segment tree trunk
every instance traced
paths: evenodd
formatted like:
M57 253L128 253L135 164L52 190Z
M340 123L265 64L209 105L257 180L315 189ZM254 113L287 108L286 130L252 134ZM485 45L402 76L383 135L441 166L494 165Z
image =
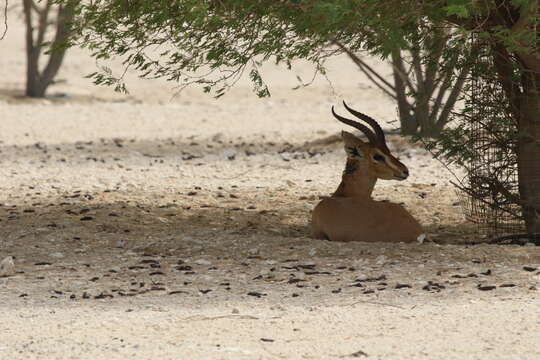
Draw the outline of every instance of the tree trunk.
M37 89L39 82L39 72L38 68L39 64L39 50L34 43L34 28L32 12L32 0L24 0L23 5L26 29L25 39L26 45L26 58L27 62L26 67L26 90L25 92L26 96L37 97Z
M392 54L393 73L395 93L397 99L401 133L403 135L417 135L419 123L414 116L412 108L407 99L407 95L406 86L403 77L406 76L402 58L399 50L395 50Z
M532 73L524 74L523 91L519 100L519 109L520 113L518 127L519 132L518 145L518 177L520 194L522 205L522 209L528 233L540 233L540 102L539 93L540 75Z
M65 50L56 48L49 55L48 61L43 71L40 71L39 64L39 60L44 42L44 38L48 23L48 16L52 6L53 2L48 0L45 5L41 10L37 10L37 5L31 0L24 0L23 5L26 27L26 42L27 74L25 95L31 97L44 97L47 89L54 81L54 79L63 61L65 54ZM58 46L67 39L69 32L69 24L73 18L73 7L76 3L72 1L62 5L58 5L58 11L56 21L55 37L52 43L52 47ZM33 11L37 12L37 27L34 26L33 19Z
M540 85L540 74L518 60L507 51L503 44L497 42L493 47L493 60L501 86L504 91L509 104L509 110L516 122L518 134L517 147L518 185L522 212L526 227L527 233L540 233L540 99L539 95ZM522 73L520 82L513 81L516 68Z
M33 59L28 59L27 68L27 79L26 84L25 95L29 97L44 97L47 89L48 85L43 82L39 73L39 70L37 66L37 62L31 60Z

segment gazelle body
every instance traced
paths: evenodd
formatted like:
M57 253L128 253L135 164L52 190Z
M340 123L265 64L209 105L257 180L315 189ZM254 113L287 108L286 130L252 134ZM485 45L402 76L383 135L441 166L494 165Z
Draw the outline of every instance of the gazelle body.
M347 161L340 185L331 197L323 199L313 210L312 221L313 237L335 241L396 242L415 242L423 232L421 225L399 204L376 201L372 199L371 195L377 179L394 180L405 180L409 175L407 167L393 156L386 145L384 134L382 130L375 120L344 105L354 115L365 121L374 128L374 132L364 125L337 115L332 108L332 112L337 119L362 131L369 139L368 143L364 142L352 134L344 131L342 135L347 153Z

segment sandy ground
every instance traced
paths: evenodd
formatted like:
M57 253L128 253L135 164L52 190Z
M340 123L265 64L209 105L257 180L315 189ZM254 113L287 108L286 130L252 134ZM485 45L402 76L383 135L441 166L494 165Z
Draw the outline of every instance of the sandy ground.
M539 247L459 245L483 239L464 220L449 172L420 148L397 136L390 136L390 147L408 166L412 176L405 182L378 182L375 197L403 203L421 221L434 244L333 243L309 238L309 214L321 195L329 195L337 186L345 160L341 144L332 137L343 127L329 116L329 108L345 99L353 106L383 121L388 130L396 116L395 106L369 83L344 56L328 63L328 78L317 78L312 86L295 90L298 75L309 80L313 70L309 65L298 62L291 73L270 65L263 68L272 93L271 99L256 99L245 79L221 100L214 100L194 88L175 95L174 85L158 81L143 81L128 73L130 96L115 94L109 89L93 87L83 76L95 69L95 62L81 51L71 51L51 93L69 95L33 101L21 97L24 82L23 29L14 17L6 38L0 44L0 258L14 256L16 275L0 279L0 359L124 359L128 357L172 359L299 359L363 358L380 359L540 359ZM388 67L373 59L371 63L388 76Z

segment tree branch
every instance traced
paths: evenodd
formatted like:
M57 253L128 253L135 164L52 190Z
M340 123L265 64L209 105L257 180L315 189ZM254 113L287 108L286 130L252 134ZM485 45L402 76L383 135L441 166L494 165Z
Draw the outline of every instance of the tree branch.
M511 35L515 36L518 39L517 42L523 50L517 49L516 54L528 69L531 70L537 74L540 74L540 56L537 50L530 53L526 51L531 49L519 39L519 34L524 31L533 31L538 36L537 29L533 29L529 24L530 16L534 15L538 16L540 6L538 1L534 1L534 5L527 9L524 4L521 6L519 20L511 27Z
M445 95L452 84L452 80L453 74L447 74L444 76L444 80L442 84L438 87L437 91L437 95L431 107L430 115L429 120L431 123L435 122L437 117Z
M420 51L417 44L413 44L410 50L412 57L412 67L415 73L418 93L425 93L425 85L423 71L422 67Z
M412 134L416 133L418 126L418 122L413 115L412 105L407 100L406 87L402 78L399 74L397 70L398 67L403 67L401 56L401 52L395 49L392 53L393 74L399 112L400 121L402 132L408 134Z
M73 7L75 2L71 1L63 5L59 5L55 38L54 37L53 46L62 46L62 43L68 39L70 24L73 20L74 14ZM42 74L43 85L47 86L52 82L62 63L65 53L65 49L53 48L50 54L49 60Z
M510 109L515 119L520 119L519 103L519 99L521 92L516 84L512 83L512 79L514 70L510 56L510 55L507 51L505 46L498 42L493 45L493 56L494 66L497 72L498 79L503 89L510 104Z
M395 87L391 84L361 59L353 52L351 51L338 41L334 40L333 43L342 49L349 57L359 68L366 76L369 80L385 93L397 101ZM387 87L391 90L387 89L377 81L374 77L375 77Z
M457 80L454 84L452 90L449 95L441 112L435 124L437 131L440 132L448 122L451 111L457 101L466 80L469 72L473 64L469 63L463 67L461 72Z
M25 18L26 30L26 48L28 57L34 59L34 48L33 33L32 12L31 14L32 9L32 5L33 1L31 0L23 0L23 9Z
M43 9L39 9L33 0L31 3L35 5L34 9L38 14L38 33L37 38L35 42L35 46L37 47L39 52L41 52L41 48L48 25L47 20L48 22L48 17L52 1L48 0L47 1Z
M0 35L0 40L3 40L5 37L7 33L8 29L8 17L7 13L8 9L8 0L5 0L4 15L4 24L5 28L1 36Z
M425 69L425 87L427 91L427 97L430 98L432 97L436 89L437 80L435 80L436 76L439 71L439 61L442 56L445 46L448 40L446 35L443 30L435 29L433 36L433 44L428 42L427 45L429 48L427 52L428 63Z
M408 72L406 72L404 67L403 62L402 56L399 54L397 56L393 57L393 67L394 71L407 86L412 94L415 96L417 92L417 90L411 82L410 78L409 77Z

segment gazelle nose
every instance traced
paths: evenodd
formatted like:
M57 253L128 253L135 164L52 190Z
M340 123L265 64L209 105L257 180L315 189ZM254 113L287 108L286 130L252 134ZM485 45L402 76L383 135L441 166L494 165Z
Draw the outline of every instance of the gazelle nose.
M409 174L408 170L405 170L401 171L401 172L399 176L396 176L396 178L400 180L404 180L408 178Z

